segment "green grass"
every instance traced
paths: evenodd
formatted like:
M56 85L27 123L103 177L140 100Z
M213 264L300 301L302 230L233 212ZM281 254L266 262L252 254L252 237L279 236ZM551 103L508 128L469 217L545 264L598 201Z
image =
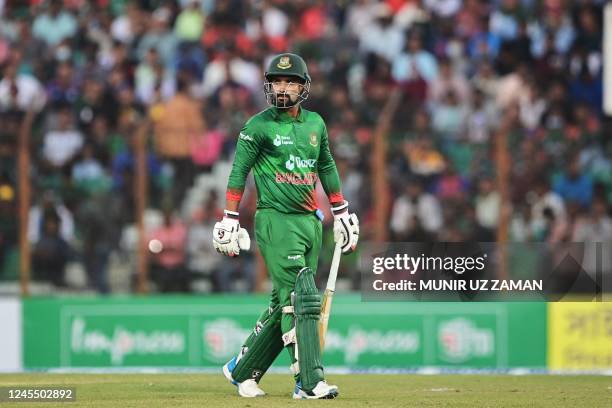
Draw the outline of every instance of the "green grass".
M220 407L267 408L321 404L337 407L553 407L612 407L612 377L598 376L561 376L445 375L425 376L419 375L329 375L328 382L339 385L340 395L337 400L313 401L291 401L292 380L289 375L266 375L260 385L269 395L256 399L245 399L238 396L235 389L221 375L205 374L2 374L0 378L0 386L69 386L77 388L77 403L0 403L0 407L101 407L171 407Z

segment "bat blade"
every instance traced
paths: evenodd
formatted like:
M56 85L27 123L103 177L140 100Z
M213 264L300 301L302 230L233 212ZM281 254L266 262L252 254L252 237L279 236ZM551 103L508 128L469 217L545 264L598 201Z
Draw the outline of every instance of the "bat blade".
M331 266L327 284L322 300L321 313L319 323L319 332L320 348L322 353L324 347L326 334L328 326L332 302L340 260L341 254L341 246L337 243L335 247Z
M320 350L324 350L325 341L329 320L334 291L327 288L324 293L322 302L321 313L319 324Z

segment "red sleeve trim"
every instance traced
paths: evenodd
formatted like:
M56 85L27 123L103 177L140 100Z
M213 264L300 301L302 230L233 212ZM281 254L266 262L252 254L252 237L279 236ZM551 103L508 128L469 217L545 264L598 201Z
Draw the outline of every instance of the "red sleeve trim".
M344 203L344 198L341 192L335 192L337 193L333 193L329 194L329 202L332 204Z
M227 190L226 195L226 200L229 201L240 201L242 197L243 193L242 191L234 190Z

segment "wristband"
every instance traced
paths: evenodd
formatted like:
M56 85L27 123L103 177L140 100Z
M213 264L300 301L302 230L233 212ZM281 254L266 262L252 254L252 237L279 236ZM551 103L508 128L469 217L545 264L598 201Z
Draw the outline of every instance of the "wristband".
M235 219L237 220L239 217L239 213L237 212L226 210L224 210L224 215L226 218Z
M343 201L345 202L336 207L332 207L331 210L334 215L336 215L344 212L347 211L349 203L347 202L349 201Z

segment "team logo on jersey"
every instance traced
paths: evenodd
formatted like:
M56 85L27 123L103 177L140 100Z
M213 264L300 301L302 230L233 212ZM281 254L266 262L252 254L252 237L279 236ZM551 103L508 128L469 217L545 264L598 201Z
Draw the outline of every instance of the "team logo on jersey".
M288 56L285 56L281 57L277 65L278 68L283 69L288 69L292 67L292 65L289 57Z
M293 145L293 140L288 136L282 136L278 134L276 134L276 136L274 140L273 139L273 144L277 147L281 146L282 145Z
M318 142L317 135L315 133L311 133L310 136L310 144L315 147L317 146Z
M285 165L287 169L287 170L292 171L295 167L302 168L311 168L315 167L317 160L315 159L303 159L297 156L291 155L290 155L288 160L286 161Z

